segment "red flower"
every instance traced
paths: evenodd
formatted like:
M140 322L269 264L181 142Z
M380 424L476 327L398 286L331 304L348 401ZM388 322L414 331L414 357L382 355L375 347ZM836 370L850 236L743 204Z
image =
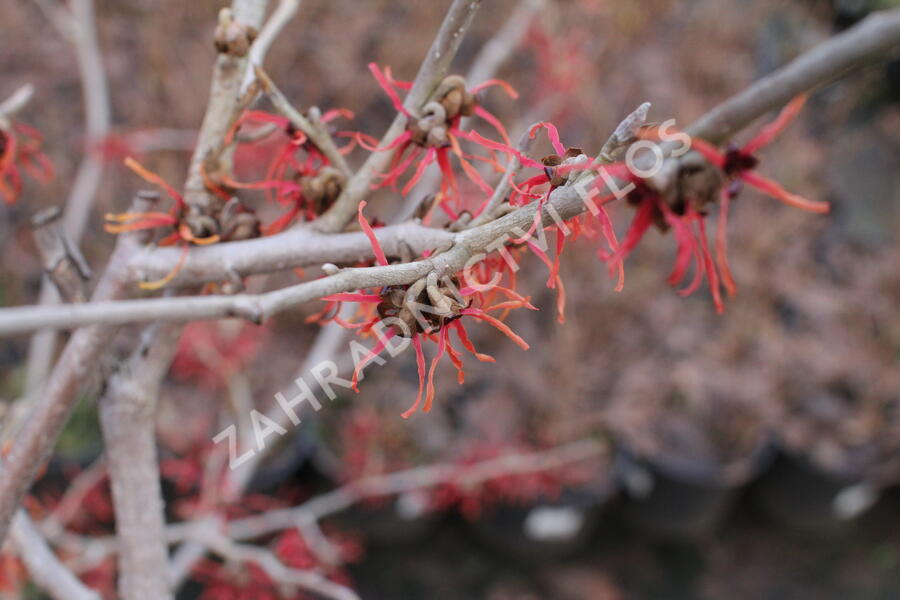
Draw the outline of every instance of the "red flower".
M226 386L231 375L240 371L252 362L265 342L269 331L263 326L257 326L244 321L220 321L195 322L187 325L180 339L172 365L172 373L181 379L197 381L201 386L210 389L217 389Z
M459 128L463 117L477 116L486 121L496 129L504 141L503 147L509 148L509 139L505 129L498 119L479 104L475 95L484 88L495 85L500 86L513 98L518 98L517 92L504 81L493 79L467 90L464 78L454 75L446 77L423 109L421 115L412 114L403 104L397 92L398 89L409 89L412 84L394 79L388 67L383 73L374 62L368 67L392 102L395 109L409 119L406 131L384 147L377 147L374 139L360 134L353 134L361 145L371 151L395 151L387 171L381 175L381 181L373 187L395 187L400 177L416 162L415 172L401 190L405 196L420 179L429 165L436 161L442 174L439 205L453 221L458 218L458 212L465 207L450 160L451 153L455 157L467 177L484 195L485 203L493 191L472 164L471 160L486 161L501 173L502 169L489 146L481 145L490 151L488 156L473 155L463 151L459 143L460 138L478 141ZM453 201L452 208L447 201Z
M19 168L24 169L32 178L44 184L53 178L53 168L46 155L41 152L42 137L38 131L21 123L15 123L8 129L0 129L0 194L8 205L15 203L22 189L22 185Z
M384 319L398 319L403 325L394 324L380 336L373 349L356 365L352 379L354 389L358 392L357 382L362 369L385 349L390 340L396 336L408 336L415 350L419 377L419 388L415 403L401 415L406 419L421 407L424 412L430 412L434 397L434 372L445 352L457 369L459 382L464 381L464 371L459 351L452 344L450 330L454 331L461 345L480 361L493 362L494 358L476 351L469 338L462 322L463 317L484 322L499 330L525 350L530 347L504 323L489 313L522 307L535 309L527 300L509 288L493 284L484 292L472 287L460 287L459 282L465 280L465 273L455 277L439 281L435 275L406 286L392 286L369 292L335 294L321 299L329 303L328 311L335 314L330 319L347 328L358 330L360 335L370 335L377 324ZM359 208L359 223L368 236L379 264L387 265L383 251L362 213L365 203L361 202ZM336 315L343 302L359 302L358 321L344 321ZM423 340L434 342L437 347L426 376ZM498 293L510 297L509 301L495 302Z
M708 283L717 313L724 310L720 287L724 287L729 296L736 294L736 286L727 261L726 232L730 201L739 193L741 184L745 182L766 194L792 206L819 213L829 212L829 203L808 200L789 192L777 183L754 172L759 162L754 153L770 143L796 116L807 99L802 94L791 101L776 118L741 148L731 148L723 153L709 143L699 139L692 139L691 147L722 172L727 182L718 192L719 212L715 242L715 258L709 248L706 221L705 203L716 201L715 194L706 199L689 198L678 206L670 206L660 194L641 179L629 173L613 173L636 186L628 195L628 202L637 206L637 212L618 251L605 258L611 268L621 269L622 261L639 242L651 225L655 224L662 229L672 229L678 245L675 264L668 280L670 284L677 285L683 281L690 266L694 263L694 279L678 293L688 296L699 287L705 277Z
M775 120L764 128L741 148L730 148L724 153L705 141L697 139L692 140L692 148L701 154L710 162L719 168L733 181L745 182L762 192L791 206L818 213L827 213L830 209L829 203L809 200L789 192L777 183L756 173L755 168L759 162L755 155L757 151L771 143L778 134L795 118L807 100L807 95L800 95L793 99L779 114ZM731 196L736 195L736 191Z
M249 183L239 182L225 174L216 174L218 181L234 189L250 189L265 190L267 198L288 208L284 214L264 228L264 234L269 235L282 230L297 216L309 221L321 214L335 201L345 183L344 177L302 131L298 130L287 118L258 111L246 111L236 122L226 138L226 143L231 143L246 124L261 125L253 133L261 136L249 142L239 142L239 149L255 148L266 153L274 138L274 156L270 160L263 179ZM320 116L323 123L328 123L339 117L353 118L353 113L345 109L332 109ZM339 150L343 154L349 153L356 144L354 140ZM266 125L276 127L268 132L264 129Z

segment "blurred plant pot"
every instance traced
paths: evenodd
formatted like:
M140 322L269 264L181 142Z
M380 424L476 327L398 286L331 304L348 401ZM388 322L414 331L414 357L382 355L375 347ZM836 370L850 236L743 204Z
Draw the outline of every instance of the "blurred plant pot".
M863 466L839 472L824 469L817 466L806 457L782 448L772 466L756 484L754 494L756 502L765 513L779 523L796 531L806 533L833 534L842 532L858 517L870 508L880 497L878 485L867 479L866 470Z
M602 514L617 490L611 462L608 458L598 471L597 477L587 483L566 487L555 497L540 496L535 501L518 503L511 501L493 503L483 509L478 519L466 519L473 533L487 545L516 560L527 562L554 560L570 556L584 547L595 531Z
M387 498L356 504L335 517L335 524L348 531L362 535L367 543L384 546L395 545L413 545L421 542L431 536L445 515L431 507L426 492L413 491Z
M685 540L700 538L711 533L726 514L736 498L740 488L751 480L770 462L773 452L768 436L763 435L748 456L725 465L692 460L673 455L641 456L620 439L616 454L616 470L625 498L623 508L629 522L646 534L662 539Z
M336 407L325 415L320 424L320 442L312 459L313 465L329 480L331 489L369 478L440 462L447 428L437 410L424 419L400 419L395 398L406 396L396 378L368 382L369 388L379 402ZM427 489L414 491L374 498L364 498L334 517L335 524L351 533L360 534L367 542L375 545L414 544L428 538L445 514L435 508ZM391 392L378 396L379 383ZM415 397L414 387L411 396Z
M856 374L831 375L829 369L819 374L811 366L790 381L789 393L783 399L783 416L777 420L777 441L780 453L773 467L758 484L756 494L759 506L774 519L800 532L827 534L840 533L877 502L881 490L897 480L900 469L900 398L896 394L900 381L896 372L879 368L859 366Z
M314 469L311 462L317 448L312 429L301 425L301 428L284 437L281 447L271 452L269 457L258 467L248 485L248 491L254 493L274 493L286 482L292 480L298 480L302 483L307 483L314 478Z

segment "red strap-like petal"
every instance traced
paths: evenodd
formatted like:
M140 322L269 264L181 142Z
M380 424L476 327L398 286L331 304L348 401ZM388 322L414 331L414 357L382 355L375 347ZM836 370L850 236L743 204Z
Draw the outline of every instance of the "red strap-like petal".
M740 176L744 181L764 193L782 202L791 206L812 212L824 214L830 212L830 204L826 202L816 201L812 201L791 193L786 190L779 184L752 171L743 171Z
M169 196L178 202L179 206L183 204L183 199L180 193L179 193L160 176L148 170L131 157L127 157L124 162L126 166L146 181L154 184L164 189Z
M716 262L722 278L722 283L730 297L736 294L737 288L728 263L727 256L727 227L730 199L730 195L727 188L723 188L720 197L720 205L716 233Z
M559 156L563 156L566 151L560 140L559 134L557 128L552 123L546 122L541 122L534 125L529 132L529 137L534 138L538 129L543 128L547 130L548 137L555 151Z
M380 69L376 63L373 62L368 65L370 71L376 79L376 80L389 97L396 110L409 118L413 118L411 114L404 106L397 93L385 75Z
M363 215L363 210L367 204L366 201L361 201L358 206L358 221L361 228L369 240L378 265L385 266L389 264L379 242L366 218Z
M465 329L461 321L457 320L452 323L452 325L455 329L458 337L464 348L476 357L479 361L492 363L497 361L492 356L477 352L469 338Z
M493 126L501 136L503 140L507 145L511 145L510 139L506 130L502 123L491 113L482 107L477 105L475 108L475 114Z
M433 358L429 369L427 381L425 400L423 407L423 412L430 412L435 393L434 380L435 371L438 364L444 353L447 343L447 328L443 327L440 332L437 344L438 346L437 353Z
M360 374L367 364L380 354L380 353L385 347L387 343L395 334L393 331L389 331L383 336L379 337L379 341L371 350L357 365L354 370L351 381L352 389L357 393L359 393L358 384Z
M742 148L742 153L749 155L755 154L760 149L770 143L789 123L795 119L807 101L807 94L801 94L792 99L779 113L775 120L767 125L753 138Z
M425 361L420 336L417 334L411 338L412 344L415 350L419 383L417 396L414 404L401 415L404 418L408 418L417 411L420 405L422 397L425 378Z
M691 138L691 149L699 153L708 161L719 168L724 168L726 162L725 155L715 146L704 140L697 138Z
M512 99L518 99L519 95L517 91L506 81L498 79L490 79L473 87L470 91L473 93L477 93L488 87L495 86L500 86Z
M381 296L376 294L350 293L338 293L320 298L320 300L331 302L341 301L354 302L377 303L382 300Z
M519 336L512 331L506 324L476 308L467 308L459 312L464 315L470 315L478 319L483 320L502 332L524 350L528 350L530 346Z

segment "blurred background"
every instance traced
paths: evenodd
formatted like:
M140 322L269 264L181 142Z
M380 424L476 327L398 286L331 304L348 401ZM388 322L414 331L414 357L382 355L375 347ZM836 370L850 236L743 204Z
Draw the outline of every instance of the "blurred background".
M525 353L489 328L470 328L478 348L497 357L497 364L468 363L465 384L458 385L451 365L440 365L436 410L408 421L398 418L416 396L414 359L406 354L368 372L360 395L343 395L302 428L261 468L244 509L249 512L291 503L358 477L434 463L458 463L593 438L607 449L587 461L537 477L510 477L460 495L436 490L366 503L327 524L346 552L338 570L364 598L593 598L900 598L900 209L900 57L887 58L817 92L796 122L763 155L761 171L803 196L833 203L826 217L796 211L746 189L733 206L728 247L739 293L718 316L706 292L682 299L664 281L674 257L675 241L654 231L627 261L625 290L617 294L590 244L575 243L562 262L568 305L565 324L558 324L544 265L529 257L519 277L541 312L515 311L508 322L533 348ZM516 102L497 92L484 95L485 105L505 122L513 139L536 119L555 122L566 144L595 152L620 120L642 102L652 102L651 122L675 118L682 126L813 45L878 9L899 5L894 0L581 0L546 2L497 74L522 93ZM122 211L142 183L121 164L130 153L171 182L181 182L206 101L214 50L210 40L219 1L99 0L96 5L98 31L111 91L113 134L95 150L109 159L82 249L93 266L105 263L114 239L102 229L102 213ZM265 409L294 376L319 328L304 321L318 306L283 313L262 328L230 321L189 325L163 391L159 430L171 519L188 518L210 441L239 399ZM392 67L397 78L412 78L445 10L446 2L304 0L299 13L269 52L266 69L297 107L350 108L356 115L351 127L378 137L392 118L391 106L365 67L370 60ZM41 130L57 175L49 185L29 183L18 204L0 207L0 303L9 306L36 302L42 271L27 224L30 215L65 198L80 159L84 137L80 82L71 45L49 26L40 2L5 2L1 7L0 97L30 81L37 93L18 119ZM57 461L34 492L39 501L51 506L67 482L101 452L93 396L86 396L61 441ZM517 3L494 0L485 3L456 60L455 70L464 74L481 48L503 25ZM28 339L4 339L0 351L0 395L6 405L21 394ZM103 480L73 526L90 533L114 531ZM202 597L228 574L196 572L181 597ZM374 204L388 216L401 199L387 195ZM611 216L623 228L632 209L616 205Z

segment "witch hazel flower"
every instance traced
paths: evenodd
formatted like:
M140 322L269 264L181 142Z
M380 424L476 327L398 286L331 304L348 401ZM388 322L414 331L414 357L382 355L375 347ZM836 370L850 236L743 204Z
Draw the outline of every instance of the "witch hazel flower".
M0 127L0 194L6 204L12 204L16 202L22 190L22 181L20 169L40 183L48 183L53 177L53 168L48 158L40 149L42 145L42 137L37 130L21 123L9 123L7 127Z
M602 233L608 248L601 245L597 252L600 257L607 257L618 249L618 243L612 223L603 205L614 197L610 195L592 207L590 214L574 217L564 222L558 220L547 226L543 226L543 210L551 195L557 188L570 184L586 171L598 167L580 148L566 147L562 144L557 128L550 122L538 122L529 131L529 137L534 138L540 130L545 130L555 152L536 161L509 147L482 138L474 131L470 136L492 149L516 157L523 167L536 169L540 172L517 183L510 176L508 181L512 190L507 200L507 206L514 209L534 202L534 217L528 230L519 237L511 240L510 247L525 246L547 266L549 271L547 287L557 291L558 322L564 323L565 291L563 281L559 274L560 262L567 240L575 240L583 231L593 236L598 230ZM555 232L555 256L552 261L547 254L548 246L545 230ZM620 268L617 292L624 284L624 273ZM620 170L624 169L624 165L614 164L607 167ZM596 229L589 223L589 219L596 219L599 225Z
M436 162L442 174L438 205L454 222L459 216L459 211L466 208L451 162L451 156L455 157L466 176L484 195L484 202L491 196L492 189L470 161L486 161L499 173L504 169L496 160L493 150L485 146L489 156L478 155L465 152L459 143L459 139L473 139L461 127L462 118L477 116L491 125L499 134L504 142L503 147L508 148L510 143L506 130L496 117L479 104L476 94L487 87L500 86L514 99L518 97L517 92L506 82L494 78L467 90L465 78L455 75L445 77L424 107L416 114L404 107L397 90L409 90L412 84L394 79L389 68L383 71L374 63L368 67L397 110L408 118L407 129L385 147L377 147L375 140L361 134L353 134L362 146L371 151L393 151L394 155L388 168L374 187L396 187L401 177L415 165L414 172L402 188L402 194L407 195L420 179L429 165Z
M512 308L535 308L528 300L514 291L500 286L489 296L473 287L461 287L462 275L440 277L435 271L410 285L393 285L369 291L363 290L357 293L337 293L321 299L330 303L330 311L337 313L344 302L358 303L361 307L357 314L366 315L361 321L349 322L334 318L339 325L355 330L362 336L374 335L378 340L372 350L357 363L351 381L353 389L358 392L358 383L363 369L380 355L394 337L409 338L415 351L419 382L417 397L412 405L401 415L406 419L421 409L426 413L431 410L435 394L434 376L437 367L445 353L458 372L458 383L463 383L465 375L461 351L453 346L452 337L456 337L462 348L483 362L495 362L494 358L476 350L468 335L464 322L480 321L489 324L503 333L524 350L530 346L502 321L491 313L504 312ZM362 214L366 202L361 202L358 211L360 225L370 240L378 264L385 267L388 262L370 226ZM423 345L428 342L434 343L436 350L426 373L426 363ZM509 299L487 304L496 299L496 293L504 293ZM387 325L382 332L376 327L380 324Z
M104 229L109 233L118 234L129 232L159 230L165 235L156 243L161 246L177 245L183 249L180 259L171 272L157 281L139 283L140 289L155 290L163 287L178 274L192 245L208 245L220 242L253 238L259 235L259 222L255 214L240 202L238 198L231 196L207 180L207 189L217 194L224 200L214 215L202 214L191 209L177 190L156 173L151 172L131 157L125 159L125 165L144 180L163 189L175 204L167 211L150 211L139 213L106 213Z
M765 194L790 206L817 213L828 213L831 205L826 202L812 201L787 191L778 183L759 174L755 170L759 163L756 153L771 143L789 123L795 119L807 101L806 94L795 97L780 113L776 119L762 129L759 133L740 148L731 146L724 153L714 146L702 140L696 139L692 140L692 148L721 170L730 182L737 185L730 189L729 196L735 197L740 189L740 184L745 183Z
M716 169L713 180L692 189L682 186L676 194L663 194L652 188L648 182L630 173L616 174L635 185L626 199L638 209L618 251L605 258L611 268L621 269L622 261L637 245L651 226L655 225L662 231L672 230L678 245L674 267L668 279L671 285L680 285L693 264L694 278L678 293L686 296L697 290L705 277L718 313L724 310L721 287L730 295L736 294L736 285L728 264L726 235L730 201L736 197L745 183L788 205L817 213L828 213L829 203L808 200L785 190L780 184L755 172L759 161L755 153L770 143L796 116L807 99L802 94L790 102L773 121L742 147L731 147L723 152L708 142L698 139L691 139L691 148ZM706 225L708 204L719 203L719 209L714 254L710 248ZM691 169L699 169L698 165L686 165Z
M312 221L325 212L336 200L346 183L346 178L308 137L285 117L251 109L245 112L235 123L226 138L226 143L238 142L238 155L258 160L260 154L271 155L263 179L253 182L240 182L225 174L214 174L213 178L222 185L235 189L247 189L264 190L268 200L283 207L285 212L262 230L264 236L280 232L296 219ZM340 118L352 119L355 114L345 109L331 109L318 118L324 125ZM355 139L338 150L344 155L348 154L356 144ZM242 138L239 134L249 127L253 129Z

